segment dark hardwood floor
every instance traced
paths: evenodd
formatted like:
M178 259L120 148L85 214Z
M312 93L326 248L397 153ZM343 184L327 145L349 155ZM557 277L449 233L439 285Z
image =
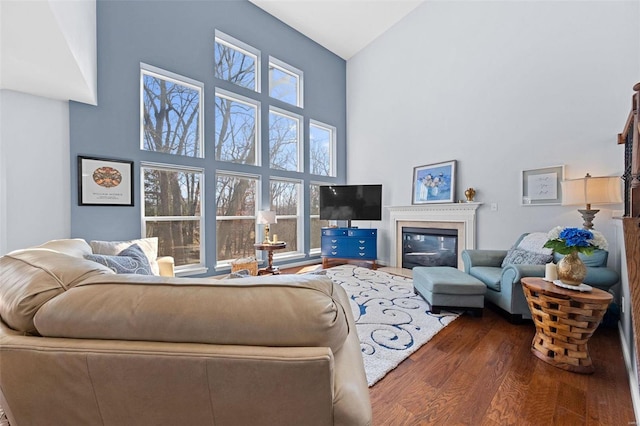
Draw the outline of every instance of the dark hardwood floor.
M584 375L568 372L549 365L535 357L529 349L535 329L532 323L516 325L510 323L491 308L486 307L483 317L477 318L464 314L448 326L370 389L375 426L409 425L636 425L625 364L622 353L618 329L600 327L590 339L589 348L595 369L593 375Z
M530 346L534 333L533 323L513 325L489 308L485 308L484 317L475 318L465 314L452 323L370 389L375 425L629 425L635 422L628 380L617 329L599 328L588 343L595 368L595 374L585 375L568 372L544 363L531 353Z

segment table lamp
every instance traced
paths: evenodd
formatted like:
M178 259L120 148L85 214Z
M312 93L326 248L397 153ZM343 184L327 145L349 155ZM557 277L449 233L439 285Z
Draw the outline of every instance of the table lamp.
M593 220L596 214L599 210L590 208L592 204L613 204L622 202L620 177L615 176L593 177L588 172L584 178L561 181L563 197L562 205L586 205L586 209L577 211L581 214L584 221L583 228L588 230L593 229Z
M258 211L257 219L257 223L265 226L264 229L264 239L263 244L270 244L269 235L269 225L277 222L276 213L273 211L266 210Z

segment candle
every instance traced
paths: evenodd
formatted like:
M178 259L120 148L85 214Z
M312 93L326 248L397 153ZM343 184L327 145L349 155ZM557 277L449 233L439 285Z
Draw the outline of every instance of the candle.
M553 263L547 263L545 266L545 275L544 280L547 281L551 282L555 280L557 280L557 268L555 264Z
M278 241L278 239L277 234L273 234L273 243L277 243Z

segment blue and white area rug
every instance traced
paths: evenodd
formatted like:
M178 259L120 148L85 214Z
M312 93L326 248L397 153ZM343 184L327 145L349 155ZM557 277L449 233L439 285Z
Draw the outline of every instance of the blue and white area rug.
M413 293L413 283L411 279L352 265L342 265L327 269L327 275L344 288L349 296L363 355L368 385L372 386L405 359L427 342L442 329L458 317L459 313L443 311L439 314L432 314L427 303L418 295Z

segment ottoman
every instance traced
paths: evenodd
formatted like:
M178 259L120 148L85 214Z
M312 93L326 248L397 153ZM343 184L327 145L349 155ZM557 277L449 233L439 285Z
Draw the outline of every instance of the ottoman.
M454 309L460 309L471 312L475 316L481 316L484 305L485 284L468 274L455 268L446 266L436 267L413 267L413 274L414 292L422 296L431 306L431 312L439 315L441 308Z

